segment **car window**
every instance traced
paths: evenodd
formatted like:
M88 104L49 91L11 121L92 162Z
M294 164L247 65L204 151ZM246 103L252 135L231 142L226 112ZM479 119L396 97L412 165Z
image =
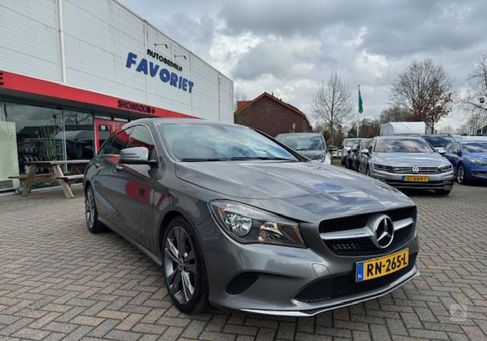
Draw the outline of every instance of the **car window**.
M444 147L448 145L454 141L454 139L452 137L448 136L436 136L431 135L423 137L425 140L430 143L430 145L436 148Z
M325 148L323 143L323 139L319 136L292 135L282 135L276 137L277 140L290 148L301 151L306 150L324 150Z
M468 143L464 143L463 146L464 149L471 153L487 153L487 142L470 142Z
M126 144L128 143L129 139L130 129L125 129L109 137L106 141L102 146L98 154L101 155L108 154L112 155L116 155L120 154L121 149L125 148Z
M162 124L160 128L167 147L174 156L181 161L221 161L236 160L259 159L282 159L295 161L299 160L294 155L278 144L271 139L251 129L245 127L233 125L207 124Z
M391 139L386 138L377 140L375 147L375 152L380 153L393 153L397 152L420 153L431 153L435 151L432 148L426 141L422 139L404 138L399 139L397 138Z
M141 125L136 125L133 129L130 135L129 142L125 148L138 147L144 147L148 148L149 152L150 160L156 160L157 156L155 147L155 143L151 133L148 127Z

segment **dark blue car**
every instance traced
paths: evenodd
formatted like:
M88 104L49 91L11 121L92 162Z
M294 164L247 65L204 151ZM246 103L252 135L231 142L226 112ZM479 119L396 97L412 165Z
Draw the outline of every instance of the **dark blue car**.
M471 181L487 181L487 139L481 139L468 139L451 143L446 149L445 156L453 165L458 183L463 183Z

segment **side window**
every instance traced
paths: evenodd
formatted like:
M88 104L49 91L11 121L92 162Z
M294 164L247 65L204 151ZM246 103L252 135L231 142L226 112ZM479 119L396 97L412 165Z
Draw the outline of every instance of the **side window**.
M157 160L157 155L155 145L152 135L150 131L146 126L139 125L134 127L131 133L128 145L126 146L127 148L134 147L144 147L148 148L149 152L149 156L150 160Z
M99 155L109 154L114 155L120 154L120 150L125 147L129 140L130 129L126 129L121 131L110 137L108 139L99 151Z
M368 148L369 154L371 154L373 150L375 144L375 140L373 140L369 142Z

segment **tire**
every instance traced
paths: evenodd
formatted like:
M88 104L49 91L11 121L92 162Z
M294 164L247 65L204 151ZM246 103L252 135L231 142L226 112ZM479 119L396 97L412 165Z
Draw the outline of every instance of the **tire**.
M162 262L162 269L167 290L175 306L183 313L192 314L202 312L207 308L208 302L208 282L202 253L193 229L187 221L182 218L176 218L169 223L165 231L161 244Z
M457 170L457 174L456 179L459 184L466 184L467 182L465 171L463 164L459 164Z
M88 185L88 186L85 192L85 214L86 224L89 231L94 234L105 232L108 230L98 219L98 214L95 201L94 194L92 187Z
M439 190L435 190L435 193L438 195L446 196L450 194L451 190L437 189Z

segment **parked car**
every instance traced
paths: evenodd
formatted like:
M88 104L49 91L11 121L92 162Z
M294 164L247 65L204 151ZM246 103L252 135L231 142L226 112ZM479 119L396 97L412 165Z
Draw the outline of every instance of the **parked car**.
M487 181L487 139L485 139L472 137L459 142L453 142L446 148L445 157L450 161L454 168L457 182L462 184L467 182L476 180L483 181Z
M453 167L446 159L439 154L421 137L409 136L385 136L374 138L369 145L368 156L368 164L365 173L398 188L433 189L437 194L448 195L452 189L454 178Z
M276 140L282 143L310 159L318 161L327 164L331 164L331 156L329 152L324 138L322 134L318 133L287 133L283 134L276 135Z
M185 314L203 310L207 303L253 313L294 316L307 316L381 296L397 288L418 274L415 262L418 250L416 227L416 207L408 197L387 185L359 174L311 161L264 134L243 126L192 119L142 119L128 123L105 142L98 154L88 165L84 180L86 221L90 232L99 233L107 226L132 243L159 265L169 294L176 307Z
M355 153L353 168L355 171L360 172L361 164L363 169L364 166L362 165L367 163L368 155L368 147L372 139L370 138L362 138L360 141L357 151Z
M347 158L349 157L349 153L352 148L358 143L360 139L358 138L344 138L342 144L342 153L341 164L344 166L348 165L347 164Z
M451 143L455 141L455 139L449 134L434 134L432 135L422 135L422 136L438 153L443 154L445 153L445 148Z

